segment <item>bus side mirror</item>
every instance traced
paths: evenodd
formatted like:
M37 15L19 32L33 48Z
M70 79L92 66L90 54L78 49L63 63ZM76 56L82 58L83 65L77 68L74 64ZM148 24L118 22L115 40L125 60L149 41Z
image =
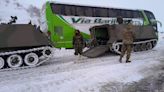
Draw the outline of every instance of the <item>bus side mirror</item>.
M154 19L152 19L149 21L153 24L155 24L159 23L161 28L162 26L162 22L159 21Z

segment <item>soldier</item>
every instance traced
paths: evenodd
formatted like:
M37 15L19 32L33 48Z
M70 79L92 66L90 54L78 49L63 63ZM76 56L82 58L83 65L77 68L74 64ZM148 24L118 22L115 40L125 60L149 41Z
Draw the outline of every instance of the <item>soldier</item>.
M128 59L130 59L131 51L132 51L133 41L135 36L133 31L132 30L132 25L130 22L127 26L127 28L123 30L122 35L123 39L123 43L121 51L120 59L119 60L121 64L122 60L122 59L125 54L126 52L127 54L126 59L126 63L132 62Z
M15 17L11 16L11 19L9 23L7 24L11 24L16 23L17 18L18 20L17 16L13 16Z
M73 37L73 46L75 50L74 56L75 55L80 55L81 56L84 44L83 37L82 35L81 35L79 30L75 30L75 35Z
M108 43L110 49L112 50L112 45L115 41L116 42L120 35L123 35L121 34L122 30L126 29L125 28L125 25L123 23L123 18L120 16L118 16L117 19L117 24L116 24L109 26L110 32L107 34L113 35L111 36L110 37L107 43ZM116 33L116 29L117 31L119 33Z
M120 16L118 16L117 19L118 24L123 24L123 18Z

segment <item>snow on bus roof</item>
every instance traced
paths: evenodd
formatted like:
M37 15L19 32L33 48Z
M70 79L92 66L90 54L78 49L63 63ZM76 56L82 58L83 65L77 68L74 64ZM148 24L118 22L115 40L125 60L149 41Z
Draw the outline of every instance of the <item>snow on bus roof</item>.
M91 4L84 4L76 3L68 2L54 1L46 1L50 3L61 4L71 5L78 6L86 6L91 7L95 7L99 8L97 7L104 8L108 8L119 9L132 10L144 10L142 9L132 9L120 7L113 7L115 6L110 7L105 5L106 6L97 5L93 4L95 5Z

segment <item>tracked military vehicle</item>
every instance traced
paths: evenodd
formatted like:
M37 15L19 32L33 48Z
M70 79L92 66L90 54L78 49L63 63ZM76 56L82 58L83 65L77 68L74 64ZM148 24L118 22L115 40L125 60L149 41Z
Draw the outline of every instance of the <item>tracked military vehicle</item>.
M101 54L102 54L107 51L110 51L119 54L121 53L122 41L122 28L126 28L127 25L122 24L118 25L112 25L106 24L104 25L95 26L91 28L90 29L91 39L94 39L92 43L94 43L94 46L91 46L93 47L86 51L85 51L83 55L89 57L96 57ZM134 25L132 30L134 31L135 35L135 37L133 47L133 51L136 52L149 50L156 46L158 39L158 33L153 27L153 26L148 25L146 26ZM96 42L96 46L95 44Z
M12 17L12 19L9 23L0 25L0 71L17 69L21 69L26 68L38 66L50 58L52 54L52 51L51 44L45 35L41 32L39 28L35 28L37 27L30 24L11 24L15 22L16 18L17 17Z

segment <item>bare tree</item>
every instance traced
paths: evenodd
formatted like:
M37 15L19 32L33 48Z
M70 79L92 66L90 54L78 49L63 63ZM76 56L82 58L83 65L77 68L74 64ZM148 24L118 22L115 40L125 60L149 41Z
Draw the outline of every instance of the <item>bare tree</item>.
M30 15L30 17L40 17L40 9L32 5L31 4L27 10L26 10Z

